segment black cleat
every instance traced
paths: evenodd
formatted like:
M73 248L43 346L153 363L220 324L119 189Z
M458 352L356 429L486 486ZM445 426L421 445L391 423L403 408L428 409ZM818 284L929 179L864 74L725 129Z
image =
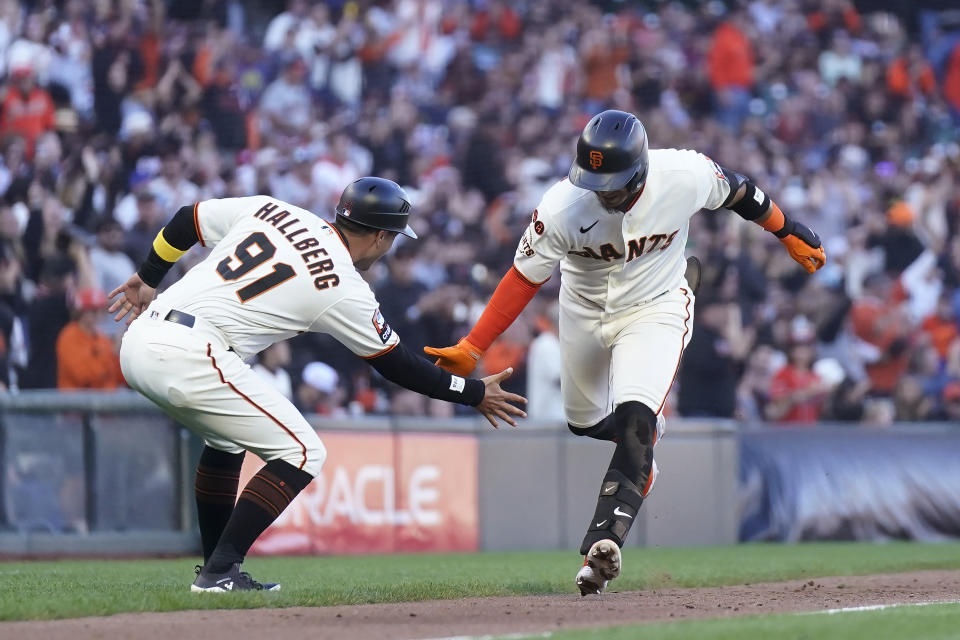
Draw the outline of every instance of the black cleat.
M260 583L256 581L246 572L240 571L241 563L235 563L227 572L220 574L205 573L199 564L195 568L196 578L191 587L191 592L215 592L224 593L234 591L255 591L259 590L272 591L280 591L281 585L277 583Z

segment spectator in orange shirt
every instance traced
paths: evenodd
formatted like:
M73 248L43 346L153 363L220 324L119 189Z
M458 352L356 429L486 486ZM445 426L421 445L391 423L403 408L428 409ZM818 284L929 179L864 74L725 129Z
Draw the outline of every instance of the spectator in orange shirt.
M581 50L582 64L585 82L584 93L587 103L584 110L592 113L609 107L614 94L620 86L621 67L629 57L628 40L621 27L611 34L605 29L593 29L584 36Z
M720 24L715 31L707 56L708 75L715 94L717 118L726 126L736 132L747 115L754 79L754 53L752 45L746 34L745 17L740 13L734 13L729 20Z
M512 389L520 390L516 392L526 393L525 383L526 379L526 359L529 346L532 340L531 329L527 323L520 324L518 323L505 332L489 349L484 359L485 367L493 371L493 367L504 365L514 369Z
M921 325L922 330L929 335L932 345L938 353L941 359L946 359L951 344L958 335L958 328L949 293L940 296L935 313L925 318Z
M950 55L946 68L943 84L943 93L945 98L952 107L956 121L960 121L960 42L953 49Z
M871 381L871 391L886 395L891 394L897 383L907 370L909 363L909 338L911 331L909 319L899 304L894 301L892 281L884 273L870 275L864 282L864 296L853 304L851 318L854 334L862 341L867 363L865 368Z
M914 44L901 56L894 59L887 68L886 77L888 90L893 94L901 98L908 99L920 94L931 96L936 90L936 81L932 67L925 59L919 46Z
M495 39L516 40L521 34L523 26L522 20L516 11L508 3L501 0L497 0L493 2L486 3L486 7L475 12L470 29L470 34L474 41L484 41L491 37Z
M783 423L814 423L819 419L829 391L828 387L813 370L813 364L815 357L815 347L811 340L794 340L789 348L787 365L777 372L771 381L770 398L766 410L768 419Z
M0 136L21 136L26 144L26 157L30 160L33 156L35 140L42 134L54 128L54 104L48 92L35 84L32 68L20 66L14 68L11 72L12 83L3 102L0 114Z
M107 300L103 291L91 288L78 290L74 300L74 319L61 330L56 343L58 389L114 389L123 384L119 361L111 340L97 329L99 317L105 309Z

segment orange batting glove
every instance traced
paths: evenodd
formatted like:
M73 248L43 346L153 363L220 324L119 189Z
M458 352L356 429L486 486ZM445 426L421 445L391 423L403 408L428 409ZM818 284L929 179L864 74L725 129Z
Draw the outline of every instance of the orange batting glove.
M817 234L804 225L795 221L789 221L781 232L777 234L792 258L802 266L811 274L825 265L826 257L822 244ZM780 237L785 231L787 235Z
M424 352L429 356L436 357L435 365L440 367L453 374L461 376L469 376L476 366L484 351L474 345L463 337L456 345L444 348L424 347Z

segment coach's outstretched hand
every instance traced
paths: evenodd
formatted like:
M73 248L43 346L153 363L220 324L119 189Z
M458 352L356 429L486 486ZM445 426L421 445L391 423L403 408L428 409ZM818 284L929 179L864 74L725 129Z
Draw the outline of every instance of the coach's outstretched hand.
M485 386L485 394L480 404L475 407L479 412L485 416L494 428L499 428L497 417L515 427L517 423L511 416L526 418L526 414L523 410L511 403L519 403L526 404L527 400L522 396L504 391L500 386L500 382L511 376L513 368L507 368L499 373L488 376L481 379Z
M119 321L128 315L126 324L129 325L141 312L147 308L154 298L156 293L155 289L145 284L138 274L134 273L124 284L112 291L109 295L111 299L119 294L123 295L113 302L107 310L111 313L116 313L114 320Z
M456 345L444 348L424 347L424 352L429 356L437 358L434 364L455 375L468 376L475 368L484 351L475 346L464 337Z

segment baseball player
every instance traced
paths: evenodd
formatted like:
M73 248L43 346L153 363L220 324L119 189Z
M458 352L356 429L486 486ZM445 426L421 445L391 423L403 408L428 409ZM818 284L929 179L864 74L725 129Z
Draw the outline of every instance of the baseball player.
M404 190L389 180L366 176L349 185L340 198L333 225L298 207L267 196L209 200L181 208L157 236L148 257L129 281L111 293L116 320L130 317L120 352L121 368L128 384L206 440L196 475L195 491L204 557L191 590L196 592L264 589L277 590L279 585L258 583L240 568L249 547L319 472L327 454L322 441L289 400L258 378L244 361L274 343L307 331L326 332L367 361L388 380L431 397L473 406L497 428L499 419L515 426L514 416L526 415L512 403L526 402L522 397L502 391L499 384L512 370L478 380L449 374L406 349L381 313L373 293L360 274L388 251L398 233L417 238L407 223L411 203ZM210 255L154 300L155 289L176 260L197 242L212 249ZM254 452L267 462L236 498L244 450Z
M579 550L586 558L575 579L582 595L601 592L620 571L622 545L642 503L651 490L658 472L652 450L663 430L662 410L691 334L695 298L685 275L684 251L690 217L699 210L726 208L772 232L786 247L791 256L811 273L823 266L826 257L817 234L793 219L789 219L753 181L692 150L656 149L649 152L646 132L635 115L610 109L593 117L582 131L569 175L546 191L520 241L514 261L472 331L453 347L424 349L442 367L458 375L468 375L491 343L511 324L559 264L561 273L559 334L564 365L560 384L569 428L574 434L616 442L615 452L602 482L595 513Z

